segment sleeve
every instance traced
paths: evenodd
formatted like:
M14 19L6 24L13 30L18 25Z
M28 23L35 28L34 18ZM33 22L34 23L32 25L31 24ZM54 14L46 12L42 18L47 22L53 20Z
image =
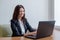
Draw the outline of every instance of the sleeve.
M12 34L17 36L20 35L20 34L17 28L16 27L15 22L11 20L11 26L12 32L15 34Z
M26 23L27 29L31 32L37 31L36 30L32 28L29 24L27 20L26 19Z

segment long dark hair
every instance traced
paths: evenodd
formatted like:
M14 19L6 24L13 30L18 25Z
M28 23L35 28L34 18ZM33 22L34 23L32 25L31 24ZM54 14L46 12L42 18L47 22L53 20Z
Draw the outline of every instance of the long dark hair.
M23 5L17 5L14 10L13 16L12 19L17 20L18 19L19 11L20 8L23 8L25 12L25 9ZM22 20L25 19L25 13L24 16L23 15Z

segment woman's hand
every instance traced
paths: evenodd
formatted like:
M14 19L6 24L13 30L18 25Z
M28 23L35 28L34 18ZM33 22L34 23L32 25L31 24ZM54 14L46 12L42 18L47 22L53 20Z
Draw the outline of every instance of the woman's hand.
M33 31L35 32L30 32L23 35L25 36L32 35L37 33L37 31Z

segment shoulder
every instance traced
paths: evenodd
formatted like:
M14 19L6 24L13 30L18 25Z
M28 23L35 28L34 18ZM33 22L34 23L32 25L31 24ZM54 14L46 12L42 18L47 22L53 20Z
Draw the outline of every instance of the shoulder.
M17 22L17 20L11 19L10 22L15 23Z

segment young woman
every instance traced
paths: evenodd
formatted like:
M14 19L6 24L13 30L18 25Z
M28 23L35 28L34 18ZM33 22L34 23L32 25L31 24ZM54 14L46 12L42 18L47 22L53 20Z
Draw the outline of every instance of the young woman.
M15 8L12 19L11 20L11 28L13 33L12 36L24 36L31 35L36 33L36 30L31 27L28 22L26 18L25 17L25 8L21 5L17 5ZM29 33L25 33L27 32L28 29L29 31Z

